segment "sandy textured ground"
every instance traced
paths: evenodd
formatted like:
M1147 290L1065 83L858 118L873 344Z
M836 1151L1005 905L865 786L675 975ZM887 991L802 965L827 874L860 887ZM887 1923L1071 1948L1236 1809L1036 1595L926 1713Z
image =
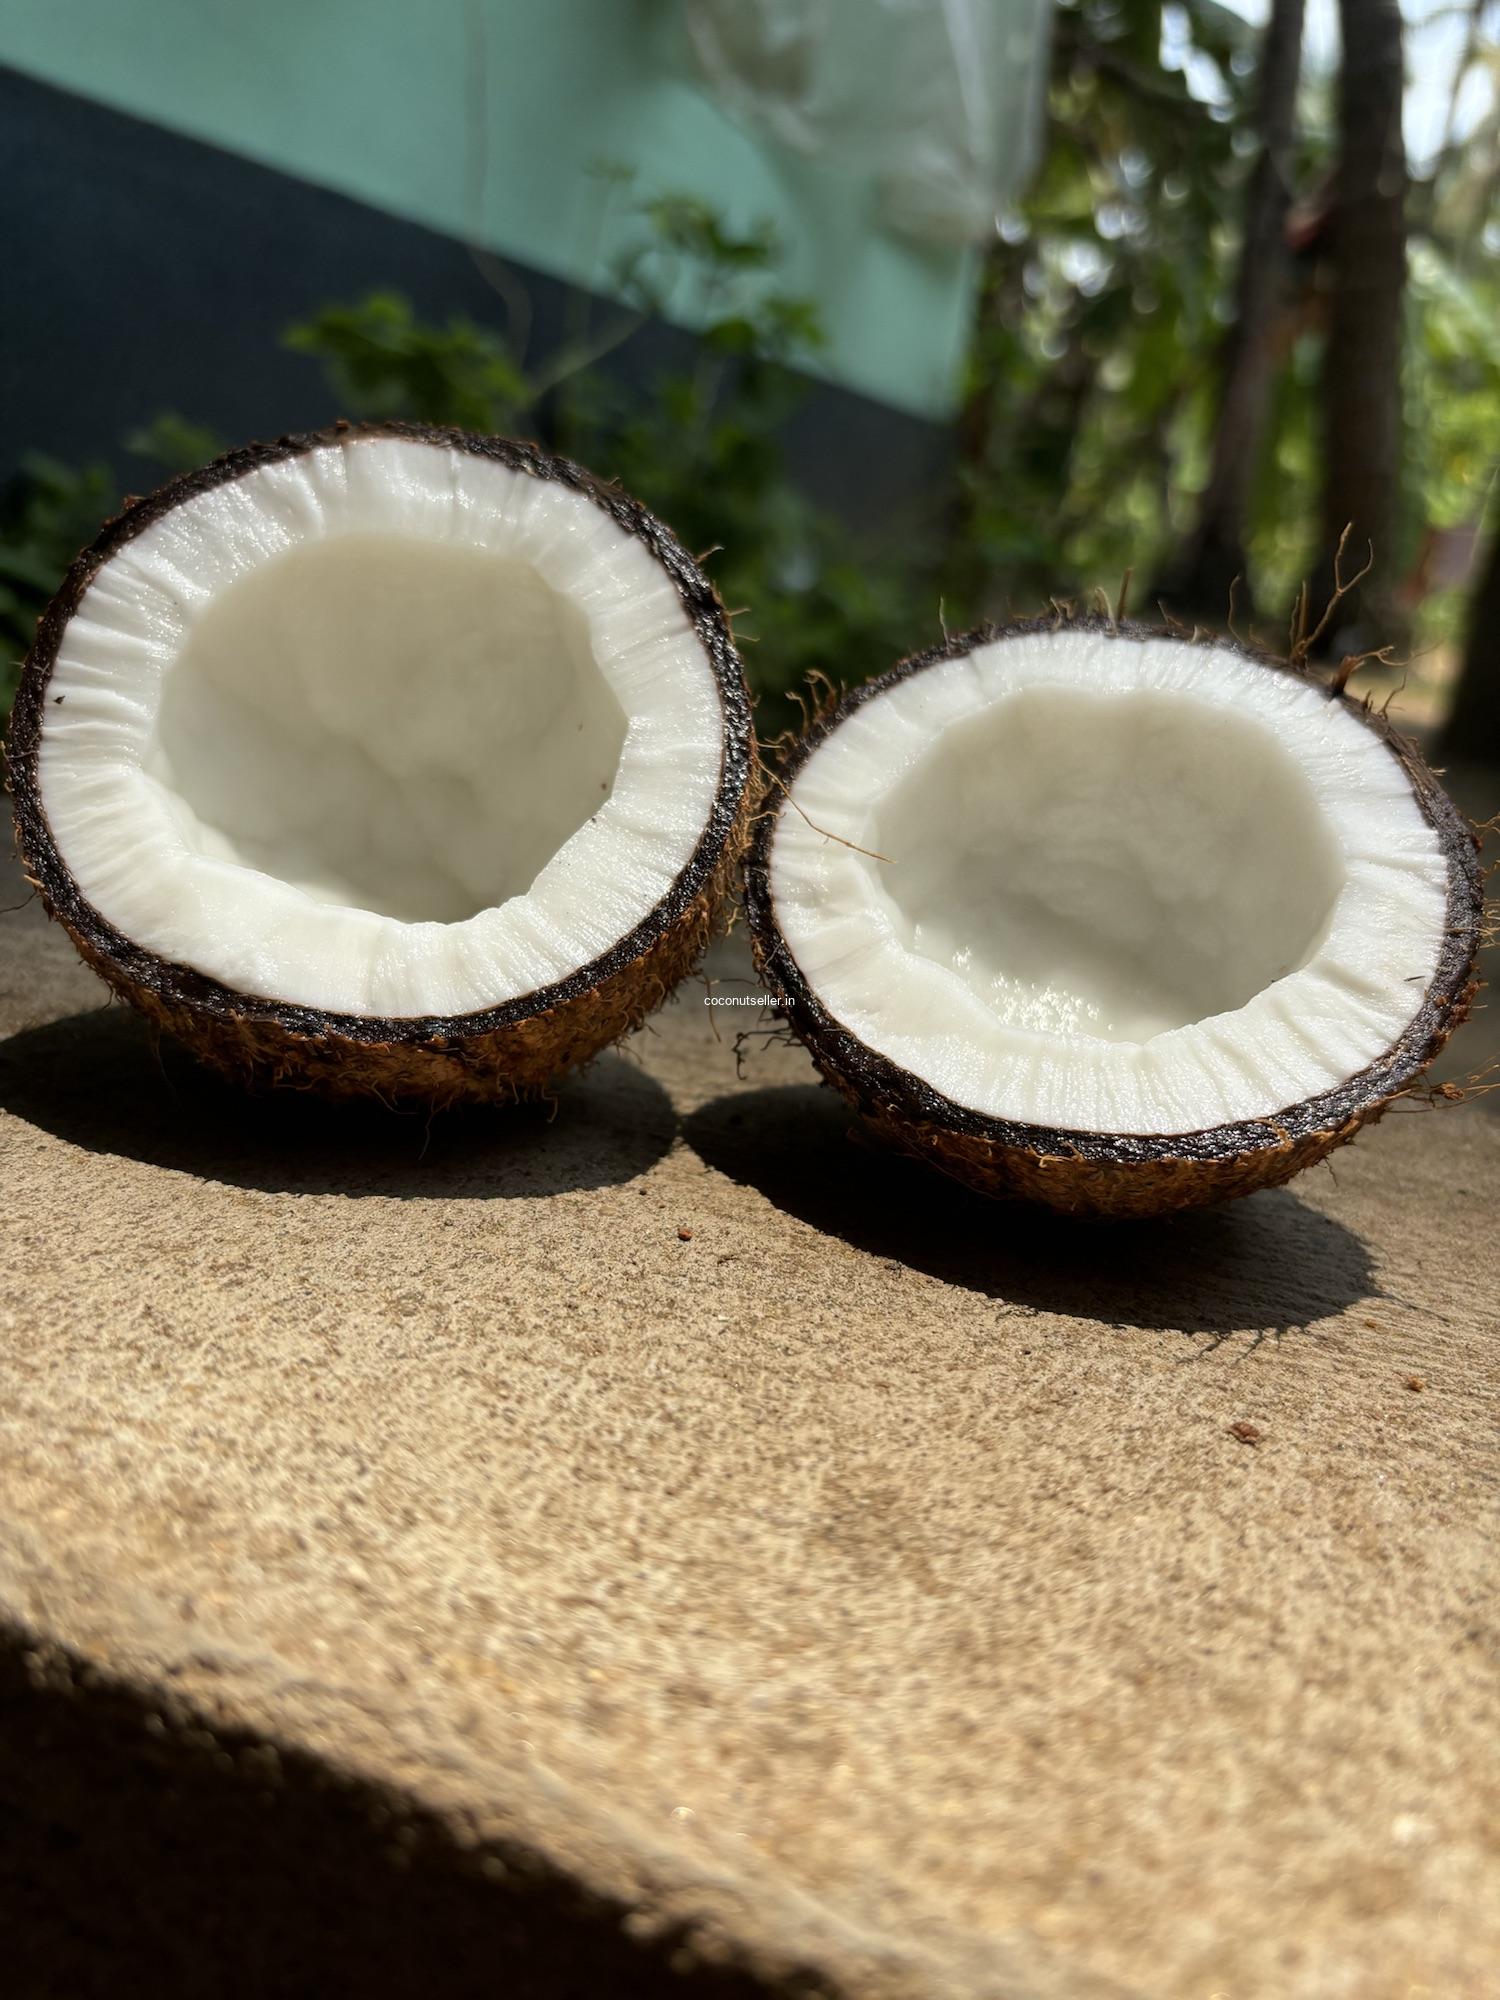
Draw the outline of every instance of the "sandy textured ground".
M0 1680L0 1917L18 1994L494 1992L598 1996L683 1990L1184 2000L1456 2000L1492 1994L1500 1950L1495 1393L1500 1284L1500 1123L1476 1110L1400 1114L1299 1186L1171 1225L1089 1228L987 1206L856 1147L797 1051L752 1046L741 1079L698 991L541 1114L412 1121L236 1099L114 1009L32 907L0 924L0 1598L11 1614Z

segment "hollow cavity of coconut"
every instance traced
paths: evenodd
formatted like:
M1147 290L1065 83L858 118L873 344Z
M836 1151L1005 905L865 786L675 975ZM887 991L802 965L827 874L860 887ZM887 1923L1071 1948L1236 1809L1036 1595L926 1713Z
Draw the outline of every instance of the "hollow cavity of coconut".
M15 709L10 759L19 845L49 909L113 988L219 1068L250 1081L440 1102L531 1093L638 1025L698 960L741 856L752 754L747 693L722 609L698 567L647 510L566 462L506 440L394 425L346 427L242 449L130 506L79 560L41 621Z
M1413 750L1374 715L1298 670L1223 644L1080 618L980 631L954 639L846 696L794 749L749 860L748 905L758 962L776 1001L821 1068L881 1138L990 1194L1030 1197L1062 1210L1132 1217L1203 1204L1284 1181L1349 1138L1417 1078L1467 1011L1482 905L1475 838Z

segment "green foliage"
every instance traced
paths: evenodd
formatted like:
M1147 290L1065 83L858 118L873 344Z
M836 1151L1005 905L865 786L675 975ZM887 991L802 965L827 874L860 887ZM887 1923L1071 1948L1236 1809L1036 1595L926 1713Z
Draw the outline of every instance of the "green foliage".
M1140 0L1062 0L1057 17L1046 155L1025 202L1007 217L989 263L990 290L969 358L969 396L990 406L986 435L964 464L965 528L953 555L972 610L1115 582L1130 567L1143 583L1181 525L1184 496L1205 471L1216 360L1230 314L1234 241L1225 218L1237 215L1251 159L1240 141L1249 107L1251 32L1239 16L1203 0L1180 11L1185 68L1165 69L1159 59L1163 11Z
M1257 34L1238 13L1207 0L1166 7L1144 0L1059 0L1044 165L988 260L988 288L971 353L959 516L949 549L950 600L966 614L1112 584L1131 566L1139 599L1189 524L1209 463L1220 347L1231 320L1246 182L1253 162ZM1500 114L1493 113L1413 189L1405 392L1408 415L1401 543L1381 557L1416 612L1416 647L1425 650L1454 634L1461 609L1454 587L1428 587L1433 537L1474 522L1500 457L1500 278L1481 226L1500 183ZM1322 342L1326 304L1316 255L1294 270L1280 325L1274 401L1246 523L1250 579L1271 638L1314 559L1322 477ZM1327 197L1333 150L1329 78L1305 71L1295 192L1315 209ZM1500 77L1500 56L1480 45L1474 59Z
M482 432L508 432L532 401L529 387L504 337L456 316L443 328L426 328L417 321L409 302L394 293L379 292L351 305L330 305L304 325L289 330L287 345L323 361L332 388L346 412L373 418L403 418Z
M173 412L165 412L125 436L123 449L152 468L159 478L196 469L208 463L225 449L225 443L212 428L194 423Z
M1408 325L1405 375L1408 537L1418 578L1427 587L1422 603L1423 639L1430 645L1459 640L1466 622L1463 590L1450 575L1423 575L1435 538L1473 528L1500 466L1500 280L1492 267L1466 271L1443 242L1429 237L1412 245L1408 286Z

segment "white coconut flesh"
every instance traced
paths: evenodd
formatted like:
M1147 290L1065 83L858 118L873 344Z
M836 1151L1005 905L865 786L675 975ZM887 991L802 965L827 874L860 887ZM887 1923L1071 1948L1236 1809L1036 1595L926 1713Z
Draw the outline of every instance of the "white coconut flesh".
M959 1105L994 1118L1064 1131L1166 1135L1268 1116L1339 1086L1387 1052L1418 1010L1436 969L1448 908L1445 858L1397 759L1377 736L1319 688L1218 647L1061 630L1006 638L910 675L851 711L801 766L774 830L768 880L779 930L818 1002L861 1042Z
M100 568L64 632L47 692L38 765L41 798L61 857L88 903L129 940L247 994L362 1017L449 1016L481 1011L550 986L607 952L658 908L702 840L720 781L725 717L716 676L670 578L645 546L584 493L445 445L377 437L327 444L212 487L158 518Z

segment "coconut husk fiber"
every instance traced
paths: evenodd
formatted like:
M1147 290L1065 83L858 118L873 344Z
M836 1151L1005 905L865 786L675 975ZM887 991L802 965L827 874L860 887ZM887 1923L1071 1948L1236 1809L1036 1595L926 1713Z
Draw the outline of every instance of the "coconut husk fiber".
M846 1139L846 1118L800 1052L752 1037L738 1078L731 1044L755 1009L708 1011L695 988L546 1107L415 1119L297 1096L244 1100L114 1005L32 904L0 922L0 1611L0 1931L7 1996L657 1995L1358 2000L1492 1995L1500 1948L1494 1445L1500 1124L1478 1107L1394 1113L1324 1169L1226 1208L1155 1224L1089 1225L992 1204ZM723 993L746 993L746 962L728 957Z

